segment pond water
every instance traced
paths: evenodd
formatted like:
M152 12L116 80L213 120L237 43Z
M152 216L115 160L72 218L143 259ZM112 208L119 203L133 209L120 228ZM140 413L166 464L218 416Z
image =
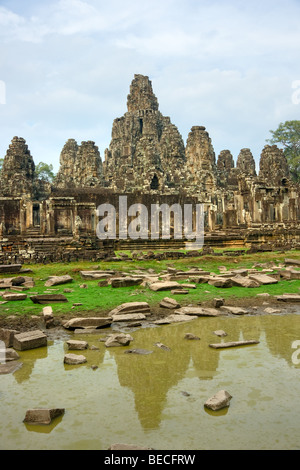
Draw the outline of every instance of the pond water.
M99 335L79 335L64 333L64 337L50 341L47 347L19 352L23 366L12 374L0 375L0 414L1 418L0 449L73 450L107 450L112 443L135 444L161 450L286 449L300 449L300 341L300 314L293 313L281 315L229 316L214 318L200 318L184 323L127 330L124 326L121 331L130 332L134 339L128 347L107 348L99 339L112 329L99 330ZM65 408L65 415L54 420L51 425L39 426L22 423L28 408ZM65 365L62 361L67 350L65 342L68 338L84 340L100 349L71 352L86 355L87 363L75 366ZM221 389L227 390L232 396L229 408L213 412L204 407L205 401ZM212 349L209 343L256 339L260 344L224 349ZM146 355L124 354L125 350L141 347L153 352ZM201 340L188 340L184 338L186 332L199 336ZM217 337L213 332L222 329L229 335L224 338ZM169 351L156 347L155 342L160 342L169 347ZM99 366L94 370L91 365Z

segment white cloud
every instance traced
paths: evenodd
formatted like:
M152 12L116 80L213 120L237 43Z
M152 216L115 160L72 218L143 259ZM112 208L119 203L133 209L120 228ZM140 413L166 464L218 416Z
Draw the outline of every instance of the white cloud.
M292 103L292 82L300 79L298 64L300 36L298 24L300 3L293 0L271 0L246 2L237 0L164 0L124 1L118 0L59 0L48 2L33 0L27 2L2 0L0 10L0 80L6 84L6 105L0 105L0 156L4 156L12 136L19 135L26 139L36 161L56 158L57 165L61 148L67 139L95 140L103 158L104 150L109 144L113 119L126 112L126 99L134 73L149 75L163 115L168 115L186 140L190 128L197 124L206 125L217 154L224 148L229 148L236 157L242 147L250 147L257 158L271 129L276 128L280 121L299 118L300 106Z

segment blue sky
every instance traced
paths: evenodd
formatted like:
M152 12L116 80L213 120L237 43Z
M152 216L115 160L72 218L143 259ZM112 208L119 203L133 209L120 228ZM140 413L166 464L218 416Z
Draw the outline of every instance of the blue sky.
M249 2L237 0L150 0L109 0L57 0L40 2L36 0L0 0L0 157L4 157L12 138L18 136L25 138L36 164L41 161L53 164L55 171L59 169L59 156L65 142L71 137L78 141L93 140L99 148L102 159L110 141L113 120L125 113L130 84L136 73L149 76L162 113L176 125L185 142L192 125L204 125L209 133L217 157L222 150L229 149L236 160L241 148L250 148L258 165L261 152L270 134L269 129L275 130L281 121L300 119L300 26L300 0L253 0Z

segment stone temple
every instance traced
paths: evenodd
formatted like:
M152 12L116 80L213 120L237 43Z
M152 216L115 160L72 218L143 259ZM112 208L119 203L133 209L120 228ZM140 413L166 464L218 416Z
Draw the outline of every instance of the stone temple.
M242 148L235 163L230 150L225 149L216 157L209 133L203 125L196 125L191 128L185 143L178 129L171 119L160 112L158 101L148 77L137 74L132 81L127 99L127 113L113 121L111 140L102 160L96 143L92 141L77 142L71 138L67 140L60 153L60 167L54 182L50 183L36 178L34 160L24 138L18 137L13 138L5 156L0 179L0 256L3 263L18 259L47 260L99 259L109 256L116 250L134 250L175 249L184 247L184 240L140 238L133 240L129 238L99 239L95 231L99 220L97 209L100 204L110 204L118 209L119 196L127 196L128 206L139 203L150 209L151 204L201 204L204 211L205 246L236 246L247 247L269 242L273 247L299 243L300 187L290 179L288 164L282 150L274 145L267 145L262 149L258 172L251 149ZM117 209L116 220L119 225L119 215Z

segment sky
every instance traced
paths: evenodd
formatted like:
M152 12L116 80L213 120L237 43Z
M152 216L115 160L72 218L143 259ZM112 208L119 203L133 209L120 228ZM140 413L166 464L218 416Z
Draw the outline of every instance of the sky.
M0 0L0 158L4 158L13 136L19 136L25 139L35 163L43 162L54 165L54 172L58 172L60 153L66 141L71 137L78 142L92 140L98 146L102 160L110 143L113 120L124 115L127 110L127 95L135 73L149 76L162 114L171 118L171 122L176 125L185 143L192 126L199 125L206 127L217 157L222 150L231 150L235 163L241 149L250 148L259 170L259 161L262 150L271 136L270 130L275 130L281 122L300 119L300 0L174 0L45 0Z

